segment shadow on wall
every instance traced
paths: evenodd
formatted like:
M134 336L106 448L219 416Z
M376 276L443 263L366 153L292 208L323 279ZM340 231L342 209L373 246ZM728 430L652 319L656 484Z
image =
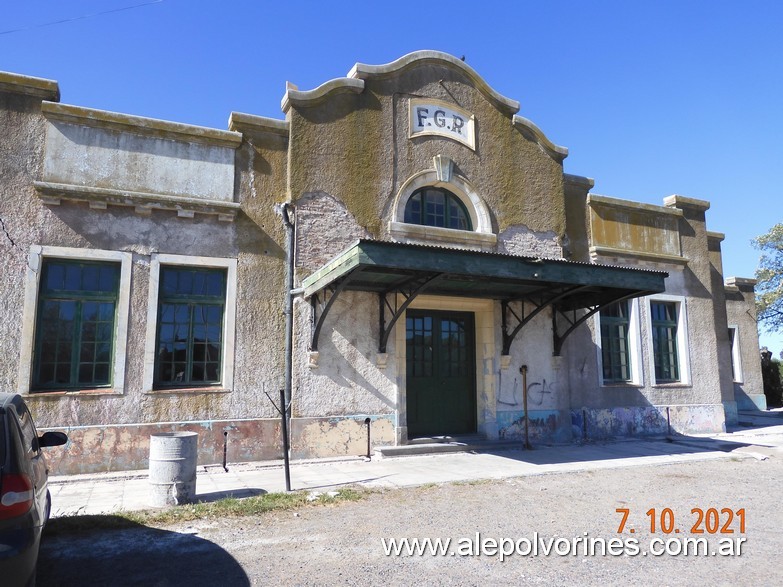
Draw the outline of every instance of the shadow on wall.
M253 251L265 251L267 255L284 259L284 251L255 222L240 213L236 223L220 222L216 217L198 214L192 219L177 218L177 211L165 210L155 210L150 216L141 216L128 207L110 206L104 210L91 210L84 202L65 202L60 207L50 205L49 210L61 221L93 247L108 250L136 250L141 246L151 251L176 254L191 254L196 249L202 256L236 257L240 251L237 233L240 224L242 229L241 244Z
M238 562L227 552L215 543L194 535L147 527L115 516L83 516L86 526L93 517L96 527L111 524L113 529L97 529L74 533L57 533L57 519L51 521L42 541L39 555L37 584L50 586L91 585L153 585L163 587L182 585L224 585L241 586L250 585L249 578Z
M524 410L515 404L516 409L497 411L497 418L500 439L515 440L524 438L526 425L531 441L535 443L605 440L621 438L648 437L673 435L706 434L725 431L725 413L723 404L652 405L638 389L622 387L622 392L626 406L589 407L566 409L543 409L535 405L536 394L547 390L541 384L534 382L528 385L530 399L528 407L529 420L526 424ZM606 389L606 401L611 406L613 400Z

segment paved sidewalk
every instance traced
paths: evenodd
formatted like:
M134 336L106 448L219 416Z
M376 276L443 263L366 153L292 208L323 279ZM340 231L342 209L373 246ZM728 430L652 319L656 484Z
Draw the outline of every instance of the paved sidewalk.
M390 488L460 481L469 481L642 465L677 463L713 459L757 458L783 458L783 418L741 418L746 425L731 432L710 437L679 437L672 442L664 440L635 440L542 447L531 450L510 450L414 456L368 460L361 458L351 458L294 462L291 466L292 490L322 491L352 485L374 488ZM150 491L147 470L126 472L52 477L49 482L53 505L52 515L94 514L149 509ZM229 464L226 472L220 465L198 466L196 491L198 501L210 501L230 496L240 497L285 491L284 469L281 462Z

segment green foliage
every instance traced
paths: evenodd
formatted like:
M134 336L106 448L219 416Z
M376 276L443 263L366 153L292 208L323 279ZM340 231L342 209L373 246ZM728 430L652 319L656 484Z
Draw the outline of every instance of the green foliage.
M756 302L758 319L768 331L783 331L783 224L779 223L774 226L765 234L753 240L753 245L763 252L755 275L758 282L756 286Z
M761 362L764 392L768 407L780 407L783 403L783 378L781 374L783 373L783 366L777 359L773 359L769 351L762 351L762 358Z

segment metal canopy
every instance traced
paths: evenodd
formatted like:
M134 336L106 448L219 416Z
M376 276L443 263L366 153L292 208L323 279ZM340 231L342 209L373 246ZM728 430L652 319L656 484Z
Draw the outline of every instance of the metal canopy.
M361 239L304 280L302 284L304 297L310 299L313 313L311 350L316 351L321 328L336 297L345 290L373 292L379 294L380 333L379 352L384 353L393 326L416 296L424 292L435 295L497 299L502 303L503 337L503 354L507 354L516 335L530 320L548 306L553 306L554 354L559 354L564 340L579 325L602 308L621 300L664 291L665 272L618 267L554 259L543 259L469 250ZM398 295L389 303L388 294L402 294L404 301L398 304ZM510 320L517 321L512 330ZM387 308L392 315L386 320Z

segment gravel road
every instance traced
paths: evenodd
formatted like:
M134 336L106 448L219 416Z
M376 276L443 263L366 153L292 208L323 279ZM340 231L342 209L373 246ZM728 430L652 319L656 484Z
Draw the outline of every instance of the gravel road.
M360 501L231 520L207 521L155 529L141 527L73 537L55 537L43 544L39 569L39 585L295 585L483 585L493 583L564 585L780 585L778 571L783 539L780 491L783 477L783 453L764 460L748 458L534 476L501 481L433 486L377 492ZM482 556L385 556L382 538L451 538L450 552L484 549ZM653 555L650 550L681 549L685 538L706 538L709 544L707 556ZM637 555L620 541L624 556L601 555L599 539L638 540ZM710 556L727 539L738 556ZM548 543L565 553L577 538L576 554L542 554ZM498 542L498 550L520 549L504 559L492 552L492 538ZM616 533L623 517L616 509L630 510L623 534ZM585 555L584 546L591 539L599 555ZM649 510L655 508L656 532L651 534ZM527 554L538 536L539 556ZM740 510L744 508L745 534L740 534ZM699 525L694 508L702 508L706 515ZM705 534L691 534L694 524ZM718 515L706 514L708 508L716 508ZM730 521L724 508L735 513ZM672 533L664 534L661 524Z

